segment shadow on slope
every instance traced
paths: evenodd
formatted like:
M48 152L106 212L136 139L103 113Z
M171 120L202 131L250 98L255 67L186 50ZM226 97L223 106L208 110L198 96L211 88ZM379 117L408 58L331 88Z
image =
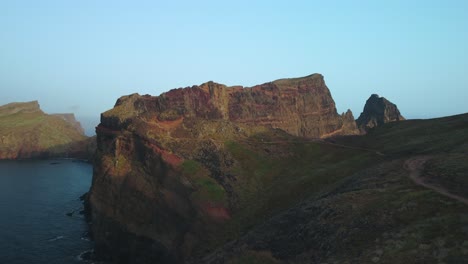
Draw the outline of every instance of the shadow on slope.
M248 232L240 238L229 243L203 260L204 263L375 263L468 263L468 217L466 204L414 183L409 177L410 173L404 165L407 159L424 154L431 157L423 169L428 180L460 195L466 195L468 185L466 172L468 147L468 114L444 118L427 120L412 120L401 122L390 123L372 130L366 136L334 138L328 141L338 145L355 148L372 149L385 154L379 158L369 157L368 168L362 168L354 172L343 170L331 172L339 174L333 176L331 185L306 193L310 197L262 223L258 223ZM284 187L283 193L289 192L293 197L298 190L287 185L279 184ZM307 190L314 183L305 181L302 191ZM308 156L301 155L304 160L302 166L312 161ZM287 174L287 179L295 179L294 174ZM323 164L327 169L334 164ZM292 166L291 172L299 169ZM311 170L304 175L310 175Z

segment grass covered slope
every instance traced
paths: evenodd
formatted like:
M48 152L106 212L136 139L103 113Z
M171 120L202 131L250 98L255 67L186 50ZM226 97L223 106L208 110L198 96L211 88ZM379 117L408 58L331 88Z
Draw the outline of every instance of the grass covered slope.
M239 238L227 244L203 259L206 263L468 263L468 205L465 201L468 197L467 192L468 114L429 120L413 120L387 124L372 130L367 136L336 138L317 144L322 148L326 146L341 149L337 151L326 150L314 157L298 152L299 163L290 163L283 171L286 177L278 177L272 186L265 190L276 190L265 195L293 205L284 211L257 223ZM309 153L317 150L316 144L300 144L302 149ZM326 163L327 156L336 158L335 162ZM273 204L265 201L265 207ZM283 206L272 206L279 209ZM252 199L256 202L261 199Z
M36 101L25 103L14 103L6 105L0 107L0 159L32 158L41 157L73 157L77 155L83 157L88 156L87 149L89 144L88 139L75 125L58 116L49 115L40 110L39 105Z
M97 129L98 150L96 157L96 165L90 197L93 216L93 229L98 255L116 260L121 259L135 260L144 256L146 262L175 263L203 257L225 243L238 238L254 226L319 191L332 188L342 178L367 166L374 159L381 159L378 154L364 150L346 149L317 140L313 140L292 136L282 131L262 126L247 125L223 120L210 120L194 117L186 117L168 121L149 116L147 111L133 117L117 120L121 115L110 112L103 113L104 120ZM120 104L114 110L119 111L124 105ZM139 245L139 251L131 250ZM116 126L120 121L124 126ZM152 242L141 243L147 239Z
M332 189L347 176L370 165L372 161L382 159L379 155L364 150L346 149L318 141L292 137L284 134L266 133L261 133L243 140L230 140L223 143L222 147L225 154L230 157L232 165L223 173L232 177L224 180L214 191L212 185L204 186L199 186L197 192L210 192L222 194L223 200L229 212L229 218L221 224L210 226L209 232L204 231L201 241L193 248L195 252L201 254L211 251L223 244L242 235L253 227L263 222L276 214L293 206L308 197L318 195L324 191ZM211 204L215 204L220 199L213 195L204 197ZM222 186L228 186L229 193Z
M96 244L96 255L115 261L152 263L421 263L466 261L467 245L465 241L468 220L465 216L466 206L463 202L468 128L466 115L430 120L405 121L385 124L369 131L368 135L326 139L309 139L291 135L260 120L254 123L238 122L198 102L199 95L209 96L206 90L195 88L176 90L172 93L187 93L183 96L159 97L132 95L120 98L115 107L101 115L101 123L97 128L98 147L92 187L89 195L93 221L92 227Z
M336 139L335 141L342 144L357 147L376 149L389 156L396 157L402 157L412 155L418 155L447 152L462 152L466 150L468 143L468 114L463 114L441 118L422 120L407 120L403 122L394 122L388 123L370 130L365 137L345 137Z

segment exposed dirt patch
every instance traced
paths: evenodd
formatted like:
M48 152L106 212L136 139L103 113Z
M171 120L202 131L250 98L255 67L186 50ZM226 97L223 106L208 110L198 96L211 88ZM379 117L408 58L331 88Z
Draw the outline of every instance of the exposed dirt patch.
M203 203L201 206L202 211L214 220L217 221L223 222L230 219L231 217L228 210L223 206L212 203Z

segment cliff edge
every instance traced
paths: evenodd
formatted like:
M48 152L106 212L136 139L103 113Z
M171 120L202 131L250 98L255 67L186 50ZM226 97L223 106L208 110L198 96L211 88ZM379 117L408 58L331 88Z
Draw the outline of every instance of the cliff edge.
M325 138L335 135L359 134L351 111L339 115L320 74L302 78L280 80L248 88L230 87L210 82L197 86L175 89L157 96L132 94L118 99L113 109L102 113L101 122L97 128L97 147L92 186L88 197L96 257L118 263L379 263L430 263L443 262L464 263L468 261L466 250L466 206L411 182L407 164L421 155L427 155L427 167L418 168L427 172L425 177L463 196L466 185L465 177L468 129L466 115L438 119L385 123L373 132L362 136Z
M214 248L221 238L234 237L247 226L242 215L250 196L258 195L249 182L263 174L247 164L251 162L263 167L271 161L270 155L276 155L281 164L297 160L292 149L272 146L277 143L299 140L307 142L335 135L359 134L351 111L340 115L321 74L313 74L302 78L282 79L247 88L239 86L229 87L211 81L197 86L175 89L157 96L133 94L119 98L112 109L101 114L101 122L96 129L97 137L97 148L93 181L89 198L92 212L93 230L98 255L119 259L145 262L158 261L162 263L173 263L203 255L205 251ZM265 151L258 159L247 154L252 147L258 147ZM262 209L254 209L261 215L266 214ZM230 225L238 225L235 229Z

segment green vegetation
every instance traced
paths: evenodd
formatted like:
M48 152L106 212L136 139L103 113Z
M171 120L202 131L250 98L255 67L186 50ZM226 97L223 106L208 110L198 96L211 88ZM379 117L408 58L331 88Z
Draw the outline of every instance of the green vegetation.
M118 156L114 158L114 166L117 171L120 172L124 171L124 172L130 169L130 161L123 155L118 155Z
M265 129L256 134L246 128L226 123L212 121L188 122L173 131L151 134L151 139L170 151L186 159L176 169L168 165L169 171L162 180L149 174L139 185L150 194L156 188L168 189L168 193L177 193L194 213L190 213L187 222L193 224L188 234L194 239L187 242L195 259L220 248L224 263L347 263L463 263L468 261L468 218L465 204L413 181L407 160L423 155L429 158L419 169L422 178L459 195L467 196L468 114L444 119L407 121L387 124L372 130L365 136L356 136L313 141L287 135L278 131ZM128 170L132 173L145 166L132 163ZM185 206L177 207L176 198L171 206L184 212ZM118 165L124 162L118 157ZM147 173L142 169L139 174Z
M370 130L367 136L348 137L340 138L337 142L348 145L378 150L388 156L398 157L402 157L410 155L457 151L458 152L468 149L468 114L460 115L443 118L424 120L409 120L402 122L396 122L388 123L380 127Z
M193 160L184 160L182 164L181 163L182 172L185 174L194 175L201 170L202 167L201 164Z
M15 113L15 114L3 116L0 119L0 126L1 128L6 130L10 129L14 129L27 126L36 125L40 123L46 119L45 115L41 113Z
M132 94L127 96L123 96L118 99L119 105L113 106L115 107L111 109L103 113L102 112L103 117L108 118L114 118L120 121L121 122L136 115L137 114L137 110L135 108L134 104L136 100L140 97L138 94Z
M288 143L281 146L282 156L277 156L263 150L262 142L258 142L252 146L236 142L227 142L226 147L240 164L232 170L234 174L239 176L239 180L236 186L236 190L240 197L239 209L236 220L243 222L243 226L250 226L265 217L293 205L303 199L330 189L341 179L363 168L371 162L380 159L376 154L372 155L364 151L344 149L329 145L311 142L300 142L292 144Z
M374 162L381 160L381 156L363 150L347 149L327 144L299 139L291 136L263 133L252 136L246 140L233 140L225 142L225 149L237 161L228 173L234 174L237 180L232 183L237 198L236 203L232 204L232 219L217 228L212 228L217 235L210 238L202 243L202 248L209 249L235 238L277 213L292 206L309 197L317 196L333 188L348 176ZM232 263L270 263L262 258L248 254ZM220 186L216 184L211 193L211 199L215 199L216 195L225 199L225 192L219 191ZM208 181L198 185L208 190L212 182ZM189 170L194 166L189 163L183 166Z
M7 113L0 113L0 158L17 158L19 154L23 157L31 157L44 155L67 155L73 151L81 149L86 153L87 142L84 142L87 138L71 124L59 117L51 115L47 115L38 109L24 112L20 111L11 114ZM22 104L18 104L16 107L20 109ZM12 109L3 109L6 111Z
M199 178L195 181L197 188L195 192L192 197L195 201L204 202L219 203L226 206L226 192L214 179L207 177L204 178Z
M238 197L233 207L233 217L206 246L211 247L239 237L286 209L297 207L300 202L315 203L321 208L318 212L331 210L336 213L329 215L313 215L297 223L296 215L282 220L301 225L307 225L308 221L321 224L315 232L329 228L333 231L317 238L314 243L323 244L332 241L329 250L334 253L323 259L324 263L349 261L353 263L462 263L468 260L468 244L467 235L468 217L465 204L428 188L414 184L404 163L410 158L421 155L430 157L421 172L423 179L451 192L468 198L468 158L468 114L443 119L406 121L388 124L373 130L366 136L338 138L323 142L314 142L288 139L276 140L269 138L268 134L256 135L244 141L236 140L225 142L225 149L237 161L230 171L238 179L232 184ZM276 263L274 258L257 256L250 246L239 255L231 256L229 263ZM267 245L267 233L261 233L262 245ZM245 241L253 241L251 236ZM337 229L332 226L342 227Z
M225 206L227 205L227 198L226 193L223 187L214 179L208 176L209 172L198 162L193 160L184 160L180 166L183 175L192 180L195 189L191 198L195 201L199 203L214 203L219 204Z

